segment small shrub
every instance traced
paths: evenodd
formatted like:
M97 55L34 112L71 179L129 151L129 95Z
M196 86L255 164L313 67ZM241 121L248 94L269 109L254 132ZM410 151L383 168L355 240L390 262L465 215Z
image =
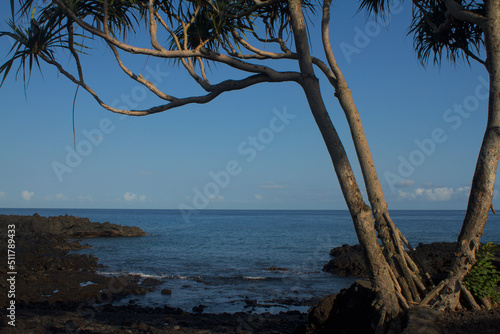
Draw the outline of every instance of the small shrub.
M481 247L477 255L477 262L472 268L469 274L465 277L464 282L466 286L474 296L480 298L487 297L496 302L500 303L500 293L498 285L500 281L500 273L492 263L493 255L496 246L491 243L487 243Z

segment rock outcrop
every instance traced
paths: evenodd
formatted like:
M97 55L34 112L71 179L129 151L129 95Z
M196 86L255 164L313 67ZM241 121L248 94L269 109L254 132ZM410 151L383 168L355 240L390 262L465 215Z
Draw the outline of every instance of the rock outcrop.
M368 272L364 260L361 245L356 245L352 246L345 244L343 246L334 248L330 251L330 255L334 258L323 267L323 271L332 273L339 276L352 277L368 277Z
M67 215L63 216L58 216L46 218L36 214L32 216L4 215L0 215L0 235L7 232L7 225L15 224L15 231L16 235L26 236L36 234L49 235L60 235L72 238L109 237L133 237L147 235L144 231L138 227L117 225L106 222L104 223L92 222L87 218L81 218Z
M428 244L419 244L415 250L414 259L420 267L430 274L434 281L438 282L446 277L448 271L452 261L456 243L440 242ZM346 244L340 247L336 247L330 251L330 255L334 258L323 267L323 271L332 273L339 276L352 277L368 277L369 273L364 262L362 250L360 245L351 246ZM498 266L500 263L500 246L497 249L493 263Z

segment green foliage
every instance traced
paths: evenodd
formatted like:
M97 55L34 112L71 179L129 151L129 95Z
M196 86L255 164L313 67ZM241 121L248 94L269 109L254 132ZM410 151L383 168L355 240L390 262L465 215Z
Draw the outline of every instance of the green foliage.
M50 20L45 21L41 23L32 17L28 28L18 26L11 20L7 22L12 32L0 32L0 37L8 36L15 41L10 51L12 57L5 62L0 68L0 72L3 76L0 86L3 84L15 61L19 61L19 65L17 73L23 68L23 77L26 85L26 73L30 74L35 63L40 69L39 57L42 55L53 60L54 49L58 47L65 47L61 41L61 37L67 35L61 32L62 28Z
M436 29L447 21L446 14L447 8L443 1L427 0L420 3L420 8L414 8L409 34L413 34L414 38L414 47L417 52L417 55L422 64L426 63L432 58L434 63L439 65L444 57L453 63L459 60L469 61L469 58L478 55L484 45L483 34L481 27L466 21L457 20L453 20L439 29ZM461 1L464 8L469 11L476 14L484 15L484 4L473 1ZM435 25L433 28L429 23L429 21Z
M419 61L425 66L432 58L433 64L440 65L444 58L454 63L460 60L468 62L471 58L480 61L480 54L484 49L484 39L483 32L480 26L465 21L454 19L449 19L446 14L447 10L445 2L440 0L423 0L414 2L412 17L413 16L409 29L409 35L413 35L413 42ZM360 10L365 10L369 13L379 16L390 13L394 1L388 0L360 0ZM468 0L456 0L465 10L475 14L485 15L484 1Z
M500 273L492 263L493 255L496 246L488 242L487 244L482 246L477 256L477 262L472 268L469 274L465 277L464 282L466 286L471 292L475 296L479 298L487 297L492 300L500 303L500 293L498 285L500 281Z

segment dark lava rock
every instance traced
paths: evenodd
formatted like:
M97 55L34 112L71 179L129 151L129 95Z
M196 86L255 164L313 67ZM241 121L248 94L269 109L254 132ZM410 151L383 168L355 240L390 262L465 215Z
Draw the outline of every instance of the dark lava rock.
M412 256L417 265L430 274L436 283L445 278L450 267L454 254L456 243L442 242L427 244L420 244L416 247L415 252ZM331 250L330 254L333 258L323 267L323 271L329 272L336 275L350 277L367 277L369 274L364 261L362 249L360 245L351 246L346 244L340 247L337 247ZM500 247L497 247L497 253L492 262L496 265L500 264Z
M407 316L407 324L405 330L404 328L403 334L417 334L421 333L430 334L441 334L441 326L439 322L441 314L436 310L426 307L417 306L409 309Z
M286 271L290 270L288 268L278 267L272 266L268 268L265 270L272 271Z
M196 306L192 308L192 311L196 313L202 313L206 307L206 305L198 305L200 306Z
M40 234L61 235L72 238L97 237L128 237L143 236L147 234L138 227L128 226L121 226L107 222L103 223L92 222L87 218L82 218L66 215L46 218L35 214L32 216L0 215L0 235L7 232L7 225L15 224L16 235L27 236L35 234Z
M347 289L343 289L338 295L330 295L320 300L316 306L312 307L309 311L309 323L295 332L304 334L349 333L369 333L374 332L371 325L374 316L371 304L375 298L375 294L371 288L371 283L367 280L357 281Z
M358 245L351 246L346 244L335 248L330 251L330 255L334 257L323 267L323 271L332 273L336 275L350 277L368 277L368 271L364 262L362 247Z

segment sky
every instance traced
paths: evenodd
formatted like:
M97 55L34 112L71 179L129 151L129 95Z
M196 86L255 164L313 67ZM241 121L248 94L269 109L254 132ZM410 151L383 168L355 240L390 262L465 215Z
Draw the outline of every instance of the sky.
M327 151L300 87L293 83L263 84L240 91L223 94L209 104L188 106L145 117L129 117L112 113L100 107L90 95L81 89L78 93L75 112L76 141L73 137L72 108L76 86L50 66L42 63L42 74L35 69L25 92L22 74L9 76L0 90L0 208L121 208L146 209L347 209ZM481 65L464 63L421 66L415 54L412 37L407 35L411 14L410 2L395 8L389 19L383 22L358 12L354 2L334 2L330 33L334 53L350 87L359 110L381 182L390 209L448 209L465 210L474 169L486 123L488 73ZM122 73L102 43L96 45L83 60L86 81L108 103L119 107L146 108L162 102ZM176 63L151 58L123 56L128 65L149 78L163 91L179 97L195 95L202 90ZM326 106L348 152L360 186L364 188L346 121L332 88L317 70ZM318 17L311 16L314 24L309 24L313 56L324 59L320 38ZM242 76L220 65L210 67L209 75L213 82ZM289 61L275 65L269 61L265 64L279 69L298 70L297 63ZM0 38L0 56L5 57L12 46L8 38ZM0 12L6 20L10 12L7 1L0 3ZM67 57L63 54L61 64L68 65ZM500 207L496 194L492 205ZM6 31L7 25L3 19L0 28Z

